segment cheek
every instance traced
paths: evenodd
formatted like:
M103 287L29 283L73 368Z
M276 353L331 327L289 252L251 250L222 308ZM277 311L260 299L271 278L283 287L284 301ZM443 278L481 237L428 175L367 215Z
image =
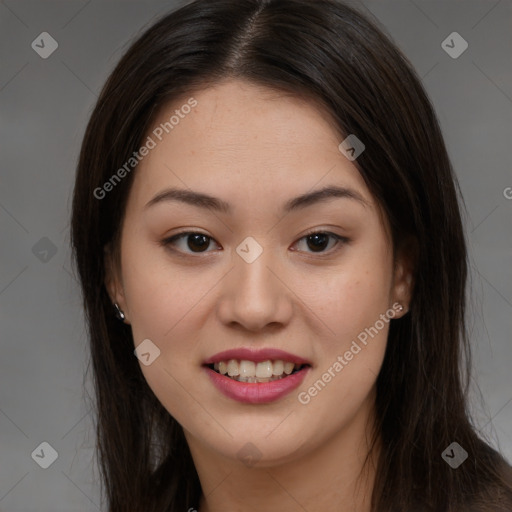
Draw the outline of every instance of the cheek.
M315 438L322 439L332 436L355 421L358 425L356 429L364 430L364 421L368 412L373 409L375 396L374 392L375 381L382 365L385 348L385 333L381 332L382 339L374 339L364 347L360 343L361 351L353 356L352 360L346 361L343 349L333 354L325 359L325 364L318 368L317 375L298 390L297 399L300 404L295 417L299 423L303 422L313 434L310 438L313 444ZM343 357L344 363L338 361L338 356Z
M372 407L372 391L383 362L386 349L389 324L391 320L389 298L389 274L381 267L366 267L358 264L353 267L350 272L339 274L330 281L323 300L315 303L312 296L310 302L311 309L317 308L321 313L322 323L327 326L323 330L315 347L315 358L318 363L314 373L297 392L297 398L302 408L299 412L301 419L309 424L309 428L320 437L332 435L358 415L359 410L364 407Z
M366 248L362 246L356 250L349 252L339 265L328 270L322 269L311 270L296 277L293 286L294 291L304 302L315 317L322 321L319 324L325 341L324 350L337 349L340 345L356 337L362 331L376 322L388 309L392 282L391 269L391 260L384 244L377 241Z
M201 332L201 320L197 317L203 306L202 298L209 289L213 288L219 278L207 272L200 272L171 265L165 257L153 255L160 250L143 250L141 246L129 248L127 243L127 256L125 262L124 287L130 314L130 320L135 347L147 338L159 349L159 356L149 365L140 364L141 370L150 388L161 403L175 418L181 424L188 425L190 418L201 417L204 426L213 418L206 415L200 403L190 397L201 395L193 389L195 384L190 375L198 370L199 363L197 333Z
M216 280L212 273L198 270L192 266L178 265L167 255L164 249L149 241L129 239L124 246L123 269L123 284L135 341L140 337L149 337L153 336L158 339L163 339L192 311L206 291L213 286Z

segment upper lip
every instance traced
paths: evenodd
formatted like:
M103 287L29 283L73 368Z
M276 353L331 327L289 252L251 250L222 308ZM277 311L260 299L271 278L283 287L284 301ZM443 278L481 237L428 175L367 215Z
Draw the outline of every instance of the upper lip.
M204 365L207 365L232 359L239 360L244 360L256 362L260 362L270 360L280 360L292 362L296 364L303 364L312 365L309 361L301 357L279 349L273 348L255 349L242 347L242 348L231 349L217 353L204 361Z

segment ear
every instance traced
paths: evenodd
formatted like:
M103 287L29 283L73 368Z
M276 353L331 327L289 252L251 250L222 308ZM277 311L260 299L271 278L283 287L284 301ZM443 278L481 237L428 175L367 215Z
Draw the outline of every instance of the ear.
M107 244L104 249L104 257L105 279L104 283L112 304L116 303L125 315L124 322L130 324L129 319L128 310L124 293L124 288L122 282L120 264L110 244Z
M414 288L414 281L413 277L415 273L418 258L417 245L416 240L411 237L404 242L396 251L394 266L393 281L391 296L392 304L399 303L404 309L396 313L395 318L399 318L405 315L410 310L410 304Z

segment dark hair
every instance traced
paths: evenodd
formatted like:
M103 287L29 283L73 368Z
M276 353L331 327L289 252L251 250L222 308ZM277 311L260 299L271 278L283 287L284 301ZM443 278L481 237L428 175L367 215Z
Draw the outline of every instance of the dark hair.
M512 510L512 469L499 453L478 437L470 419L467 396L471 365L465 318L465 295L468 265L465 239L458 201L459 190L432 105L407 59L378 27L353 8L332 0L196 0L165 16L145 32L125 53L103 88L86 130L80 155L73 200L72 239L75 260L83 292L95 379L98 453L110 511L182 511L198 506L201 488L182 428L159 402L145 380L136 357L130 327L117 320L105 284L104 249L110 245L117 249L126 202L135 170L118 183L101 201L94 194L139 147L161 105L227 79L238 78L308 99L326 109L342 135L355 134L367 147L354 163L390 222L394 250L411 239L417 264L409 313L399 321L391 322L385 358L377 382L375 439L383 439L371 505L374 512ZM467 451L470 457L454 471L440 455L454 441Z

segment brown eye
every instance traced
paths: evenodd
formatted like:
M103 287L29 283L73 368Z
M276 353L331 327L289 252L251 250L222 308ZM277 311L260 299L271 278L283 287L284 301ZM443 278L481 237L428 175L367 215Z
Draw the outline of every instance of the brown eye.
M173 246L178 248L178 250L185 253L190 252L194 253L209 252L205 250L209 247L212 238L202 233L196 232L186 232L184 233L180 233L162 241L162 245L167 246Z
M187 247L191 249L194 252L201 252L208 247L210 242L210 238L205 235L199 234L192 234L187 236Z
M319 251L323 251L329 242L329 235L322 233L316 233L307 237L308 242L308 247L311 248L315 252Z
M334 233L317 231L308 234L300 239L299 242L305 240L308 250L307 252L320 253L329 252L331 249L325 250L328 247L331 240L334 240L334 243L329 247L331 248L342 245L350 240Z

